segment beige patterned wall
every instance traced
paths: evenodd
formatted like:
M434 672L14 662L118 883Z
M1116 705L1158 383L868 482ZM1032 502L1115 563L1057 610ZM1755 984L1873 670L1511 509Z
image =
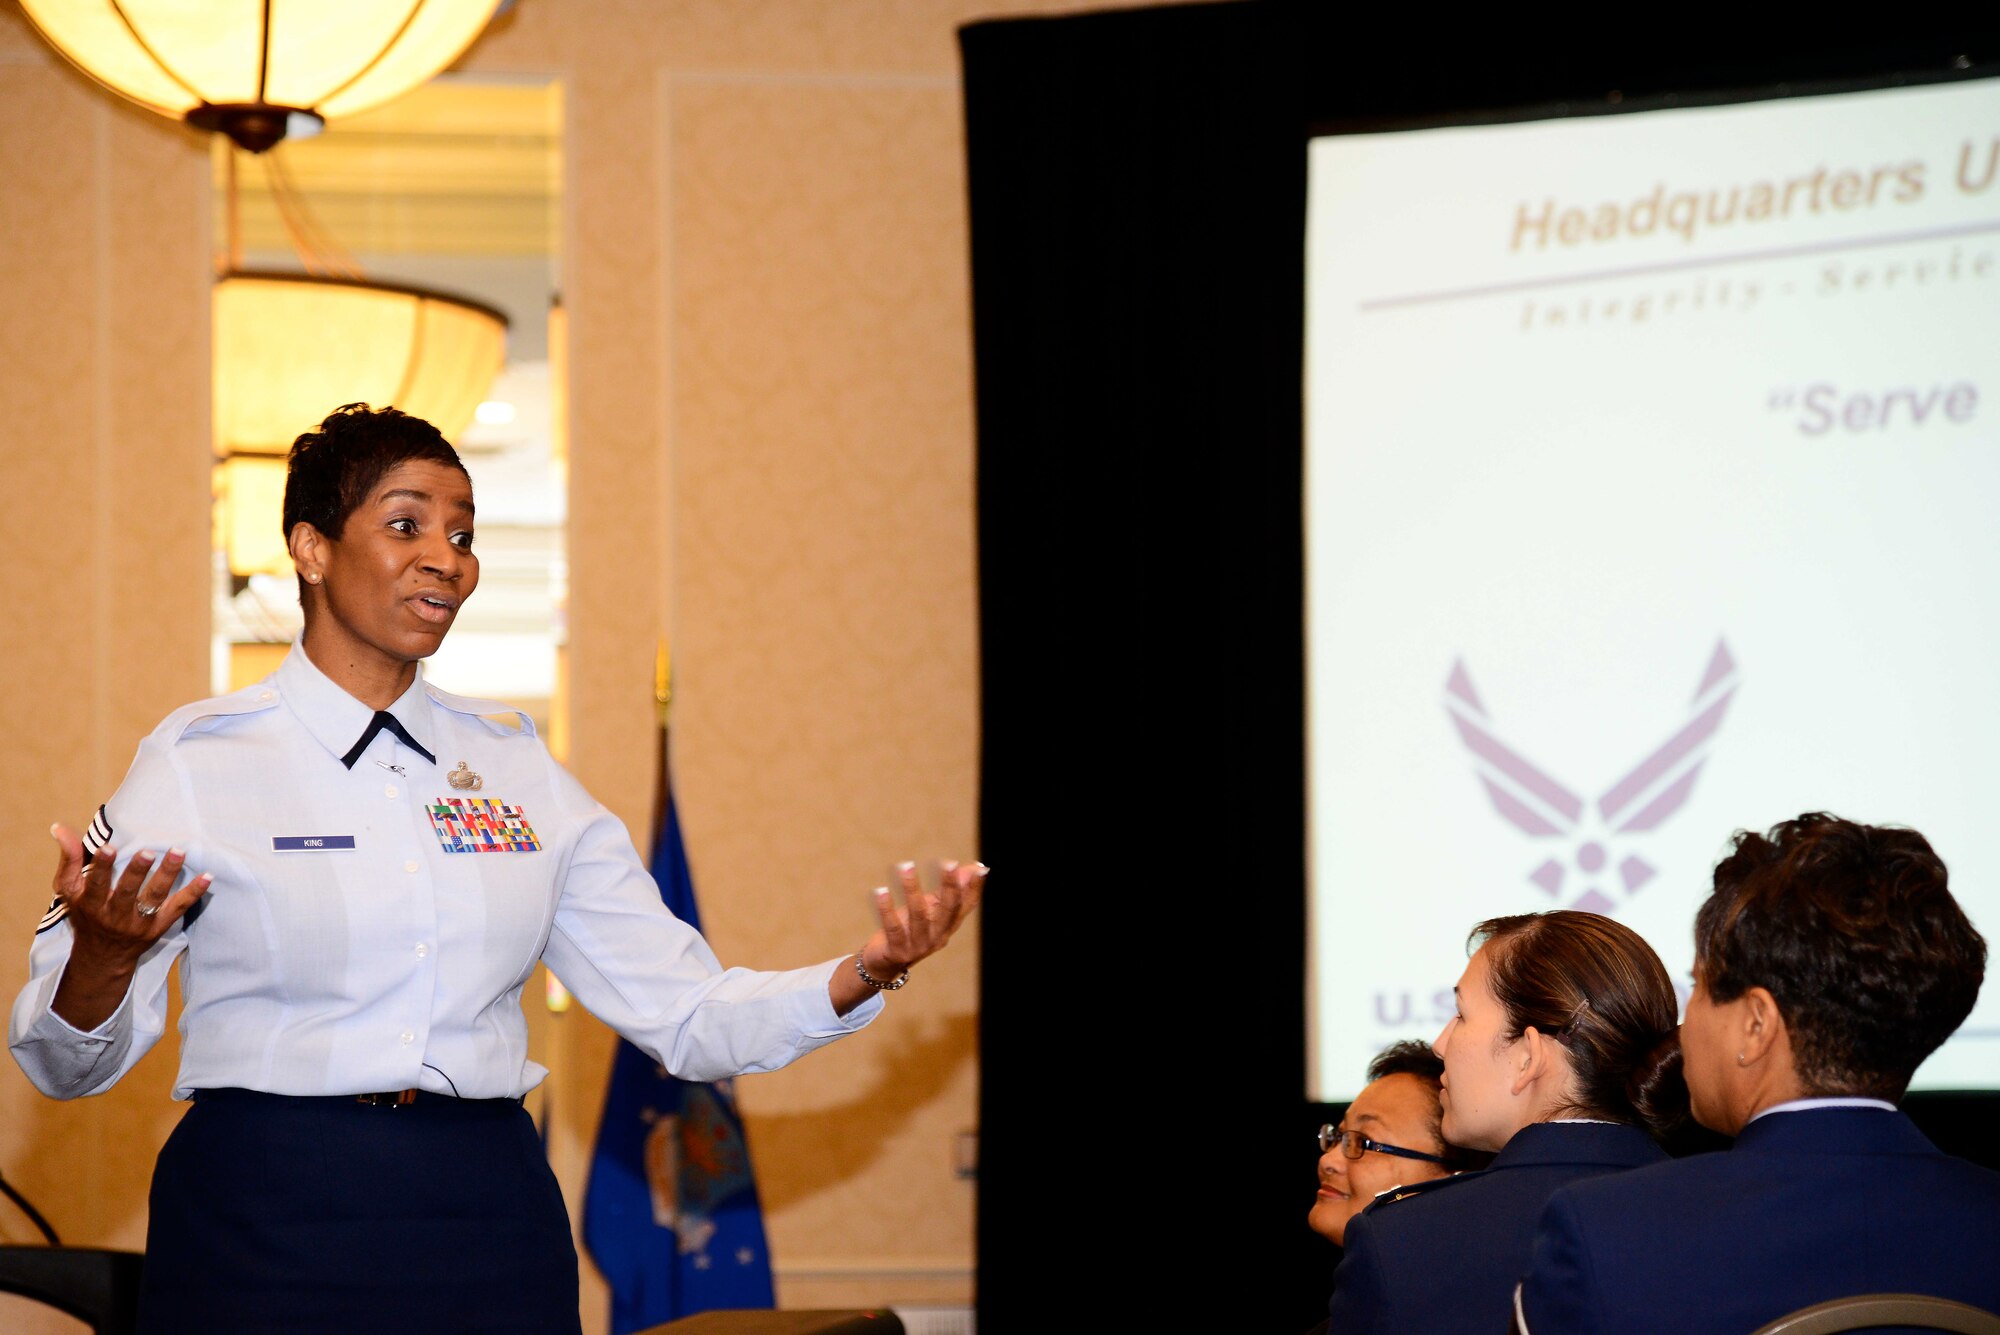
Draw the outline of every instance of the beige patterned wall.
M208 410L206 162L200 138L112 104L42 48L11 8L0 9L0 474L6 489L0 541L0 735L4 736L5 801L0 801L0 899L10 947L0 952L0 990L10 1000L25 978L28 935L49 899L52 818L80 825L121 777L138 738L176 704L203 694L207 678ZM165 1054L106 1095L66 1106L40 1098L10 1062L0 1063L0 1171L43 1208L67 1240L137 1248L143 1242L146 1188L153 1154L179 1113L168 1097L175 1058ZM0 1208L0 1240L36 1240L12 1206Z
M572 767L644 839L652 803L651 667L656 636L670 635L678 667L676 778L706 924L725 961L780 966L844 954L871 929L867 894L893 858L975 854L977 700L969 312L956 26L999 11L1081 6L949 0L522 0L465 62L471 72L560 77L568 97L562 276L572 336L571 592ZM8 920L26 928L45 905L49 817L80 818L116 781L139 735L173 705L203 693L206 664L206 186L200 141L115 105L49 57L5 2L0 17L0 434L10 505L0 544L7 642L0 669L10 779L0 836ZM971 1301L973 1185L953 1175L957 1137L975 1126L975 943L969 937L919 971L879 1024L792 1069L740 1082L785 1306ZM65 1107L38 1099L9 1063L0 1066L0 1166L86 1243L138 1245L151 1155L178 1113L167 1098L174 1056L163 1052L107 1097ZM551 1080L552 1150L574 1207L611 1050L608 1032L577 1012L533 1024ZM25 970L19 952L0 952L0 988L11 996ZM602 1329L602 1286L586 1275L585 1329Z
M669 302L672 309L675 617L688 666L684 732L691 839L705 863L737 890L715 921L749 958L795 958L858 946L870 927L862 897L895 855L973 854L977 739L967 298L960 198L934 187L957 176L956 91L948 81L855 76L706 77L671 77L662 92L669 175ZM856 1048L766 1081L744 1082L756 1150L783 1206L775 1247L785 1273L893 1267L938 1296L965 1300L972 1188L950 1177L952 1137L975 1125L974 944L969 940L921 973ZM758 906L757 886L775 877L796 878L805 895L782 917Z

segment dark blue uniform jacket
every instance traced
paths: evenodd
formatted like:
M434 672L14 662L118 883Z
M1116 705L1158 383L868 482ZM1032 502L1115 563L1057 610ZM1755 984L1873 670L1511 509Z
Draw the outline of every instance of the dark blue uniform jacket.
M1604 1123L1538 1123L1518 1131L1486 1169L1386 1193L1349 1224L1330 1309L1331 1335L1495 1335L1508 1329L1514 1287L1526 1271L1535 1224L1552 1194L1572 1182L1666 1161L1666 1156L1645 1132L1634 1127Z
M1541 1224L1520 1303L1531 1335L1595 1332L1742 1335L1799 1308L1840 1297L1883 1292L1930 1294L2000 1312L2000 1174L1939 1152L1901 1112L1861 1108L1828 1108L1770 1114L1746 1125L1732 1149L1573 1186L1554 1197Z

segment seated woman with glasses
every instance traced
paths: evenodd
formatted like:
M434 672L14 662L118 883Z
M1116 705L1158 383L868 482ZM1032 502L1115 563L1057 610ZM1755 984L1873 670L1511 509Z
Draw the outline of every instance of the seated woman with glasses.
M1445 1067L1428 1043L1407 1039L1382 1050L1367 1067L1369 1084L1353 1099L1339 1125L1319 1128L1318 1194L1306 1221L1312 1229L1337 1245L1344 1243L1348 1222L1378 1197L1407 1185L1430 1181L1475 1165L1484 1158L1445 1143L1441 1129L1440 1080Z
M1412 1186L1377 1200L1349 1223L1329 1314L1332 1335L1382 1332L1485 1335L1508 1328L1514 1285L1527 1266L1535 1225L1551 1193L1573 1181L1666 1160L1652 1138L1686 1113L1686 1091L1679 1072L1676 994L1662 962L1635 932L1609 918L1574 910L1490 919L1475 928L1469 940L1478 946L1455 990L1458 1010L1433 1045L1442 1062L1441 1129L1446 1143L1497 1152L1489 1168Z

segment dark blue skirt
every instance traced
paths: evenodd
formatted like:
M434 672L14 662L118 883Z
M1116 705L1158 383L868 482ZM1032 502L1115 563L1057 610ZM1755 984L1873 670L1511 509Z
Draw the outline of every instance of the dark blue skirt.
M428 1097L408 1106L371 1106L340 1098L291 1098L245 1091L201 1091L160 1152L153 1180L139 1330L146 1333L427 1331L579 1334L577 1260L564 1203L529 1115L513 1100L456 1100Z

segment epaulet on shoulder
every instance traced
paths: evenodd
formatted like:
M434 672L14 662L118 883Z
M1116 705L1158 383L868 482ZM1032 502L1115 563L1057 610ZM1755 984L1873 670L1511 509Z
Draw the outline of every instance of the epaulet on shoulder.
M441 707L479 720L496 735L507 736L524 735L530 737L537 735L531 718L520 710L496 701L458 696L427 684L425 690L431 699Z
M278 701L277 689L260 681L230 694L191 703L173 712L160 725L157 734L170 745L189 735L210 731L233 718L274 708Z
M1376 1196L1365 1209L1363 1213L1371 1213L1386 1208L1402 1201L1419 1197L1450 1186L1468 1177L1476 1176L1476 1173L1458 1173L1441 1178L1395 1187Z

